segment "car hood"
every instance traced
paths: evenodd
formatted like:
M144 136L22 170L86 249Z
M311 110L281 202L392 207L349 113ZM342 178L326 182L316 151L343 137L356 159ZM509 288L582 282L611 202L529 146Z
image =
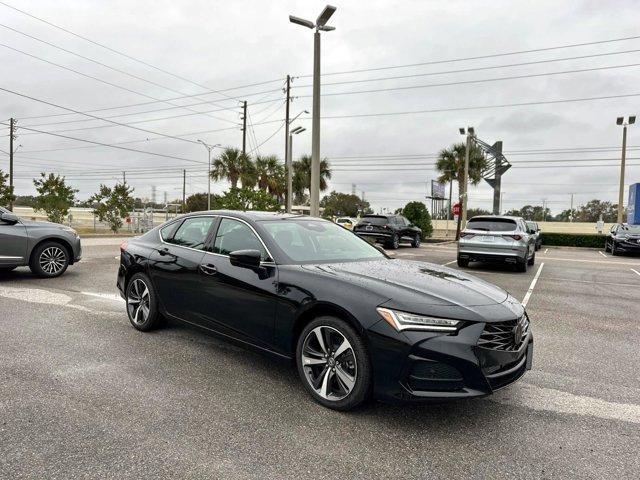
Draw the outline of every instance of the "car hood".
M306 265L302 268L333 276L368 289L376 290L380 295L393 300L394 304L424 306L433 305L469 307L502 304L509 296L507 292L494 285L460 271L431 263L396 259L382 259L378 260L312 265Z

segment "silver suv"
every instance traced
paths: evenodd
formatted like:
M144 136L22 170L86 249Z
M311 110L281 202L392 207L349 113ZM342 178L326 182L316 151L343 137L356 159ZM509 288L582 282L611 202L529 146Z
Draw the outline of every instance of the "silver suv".
M498 216L475 216L468 221L465 229L461 231L458 246L457 264L461 267L467 267L471 261L492 262L506 263L515 265L517 271L526 272L528 266L534 265L535 259L535 239L533 230L529 229L525 221L520 217Z

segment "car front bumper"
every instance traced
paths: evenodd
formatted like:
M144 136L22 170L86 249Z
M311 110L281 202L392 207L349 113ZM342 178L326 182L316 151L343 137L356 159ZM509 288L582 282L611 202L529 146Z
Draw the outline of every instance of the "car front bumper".
M72 244L73 254L73 262L71 263L75 263L81 260L82 256L82 251L81 238L78 236Z
M454 335L413 331L397 332L384 321L380 321L368 330L374 365L374 395L379 400L392 403L441 401L485 396L518 380L532 367L533 353L533 335L529 329L518 348L513 351L498 350L477 346L485 327L486 323L472 323L462 328Z

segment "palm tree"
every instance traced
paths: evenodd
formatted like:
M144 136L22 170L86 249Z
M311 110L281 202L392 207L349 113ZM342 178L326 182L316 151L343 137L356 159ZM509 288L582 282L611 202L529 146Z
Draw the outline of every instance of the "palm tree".
M442 183L447 183L451 181L457 181L459 186L461 181L464 177L464 170L466 147L465 143L457 143L448 148L443 149L439 152L436 164L436 169L440 174L438 181ZM472 185L477 185L482 179L482 172L487 166L487 160L480 148L472 144L469 153L469 180ZM459 233L460 227L460 218L459 216L457 230ZM459 201L462 205L462 197L460 193Z
M278 176L284 171L284 167L280 162L277 156L273 155L264 157L260 156L256 158L255 163L256 175L258 188L265 190L272 194L275 194L274 190L277 190L278 186Z
M228 180L231 184L232 188L237 188L239 180L243 186L251 188L255 185L255 171L253 163L249 157L236 148L227 147L217 158L215 158L212 165L211 176L214 181L223 180Z
M299 204L306 203L306 190L310 190L311 180L311 156L307 155L302 155L299 160L293 162L293 191L295 202ZM326 159L322 159L320 163L320 190L325 191L328 187L327 182L332 176L330 165Z

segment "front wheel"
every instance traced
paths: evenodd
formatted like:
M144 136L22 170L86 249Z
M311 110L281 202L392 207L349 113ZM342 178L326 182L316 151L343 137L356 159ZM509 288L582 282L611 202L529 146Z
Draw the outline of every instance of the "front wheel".
M612 241L611 246L611 254L614 256L616 256L620 254L620 253L616 245L616 241Z
M457 259L457 265L464 268L468 267L469 263L469 259L461 258L463 257L458 256Z
M412 242L412 247L415 248L419 248L421 243L421 238L420 234L416 234Z
M32 253L29 266L32 272L37 275L44 278L52 278L57 277L63 274L69 266L70 260L69 253L65 247L59 243L55 242L44 242L35 249Z
M369 398L372 384L372 368L365 343L355 330L346 322L335 317L323 316L312 321L303 330L298 338L296 352L296 362L299 375L305 388L318 403L331 409L344 411L353 409Z

